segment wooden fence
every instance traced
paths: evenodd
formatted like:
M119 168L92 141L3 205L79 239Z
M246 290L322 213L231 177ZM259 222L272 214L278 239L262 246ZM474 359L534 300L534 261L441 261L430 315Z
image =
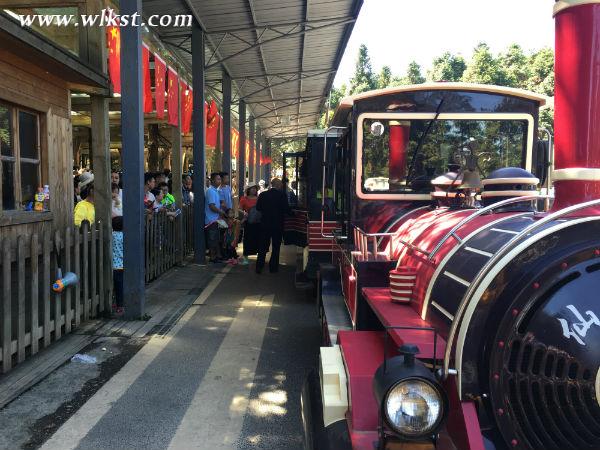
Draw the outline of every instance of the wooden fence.
M71 227L42 235L20 236L16 240L6 237L0 244L0 279L1 305L0 324L1 372L6 373L15 364L36 353L80 325L84 321L97 317L111 308L112 290L112 254L104 252L104 242L110 238L110 228L99 222L91 227L85 221L81 228ZM58 268L62 269L62 273L73 272L80 278L75 286L66 288L62 294L53 292L51 286L57 278Z
M155 213L147 217L145 228L145 280L147 284L157 278L182 260L193 251L193 229L192 225L193 217L192 207L184 205L181 214L176 217L169 216L164 210Z
M90 227L85 221L82 227L70 227L54 233L37 234L0 238L0 373L6 373L15 365L73 330L83 322L111 312L112 296L112 251L105 252L106 243L111 239L111 228L99 222ZM193 251L193 210L191 206L184 206L180 215L171 219L163 212L156 213L146 222L145 235L145 279L147 284L180 262ZM52 291L52 285L57 278L58 267L63 273L72 272L78 276L80 282L59 294Z
M183 223L182 231L183 235L183 250L185 256L192 254L194 250L193 227L193 205L184 205L182 209L182 213L181 215Z

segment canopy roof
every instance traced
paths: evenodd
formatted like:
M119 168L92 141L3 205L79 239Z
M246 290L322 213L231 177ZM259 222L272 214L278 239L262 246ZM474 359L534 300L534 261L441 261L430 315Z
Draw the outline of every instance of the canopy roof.
M363 0L143 0L143 15L148 16L155 14L193 14L207 34L206 65L206 78L209 91L219 90L223 71L227 72L233 79L233 102L243 99L265 135L269 137L282 137L304 135L317 123L320 113L324 110L329 92ZM179 52L191 65L191 28L159 27L155 29L163 40L175 51Z

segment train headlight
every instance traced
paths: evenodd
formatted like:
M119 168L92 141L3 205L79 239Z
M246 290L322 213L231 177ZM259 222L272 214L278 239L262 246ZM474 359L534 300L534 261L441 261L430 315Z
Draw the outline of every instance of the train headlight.
M388 425L399 434L411 438L435 434L444 416L444 400L439 388L426 380L418 379L407 379L397 383L388 392L385 398L383 408Z
M437 435L447 415L448 405L446 393L436 379L431 370L414 357L418 352L418 347L411 345L405 345L400 348L401 355L386 360L377 370L373 379L373 389L376 401L380 406L380 419L384 426L382 437L406 440L423 440L431 438Z

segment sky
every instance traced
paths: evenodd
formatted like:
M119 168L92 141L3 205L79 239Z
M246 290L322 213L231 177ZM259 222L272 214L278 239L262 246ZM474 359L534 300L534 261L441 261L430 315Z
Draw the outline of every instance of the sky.
M518 43L527 51L554 46L554 21L552 16L553 0L365 0L342 60L334 84L337 88L352 77L359 47L363 43L367 45L375 74L385 65L390 65L393 74L403 76L409 63L414 59L422 66L424 76L434 58L448 51L455 54L460 54L468 60L474 47L481 41L487 42L494 53L502 51L511 43Z

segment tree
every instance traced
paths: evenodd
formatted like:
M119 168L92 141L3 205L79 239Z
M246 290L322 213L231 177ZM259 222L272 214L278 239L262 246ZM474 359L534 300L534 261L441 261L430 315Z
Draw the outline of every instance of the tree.
M545 48L533 53L529 59L530 73L526 84L526 88L539 93L550 96L554 96L554 51L549 48Z
M389 66L383 66L377 78L377 87L378 89L382 89L390 86L392 79L392 74L391 70Z
M425 78L423 77L420 65L415 62L417 61L412 61L408 66L406 78L407 84L420 84L425 82Z
M427 81L441 81L456 82L461 80L466 69L467 65L463 57L459 55L453 55L448 51L441 56L434 59L432 67L427 74Z
M500 65L506 76L506 85L511 87L520 88L527 88L528 81L530 77L530 72L529 59L518 44L511 44L506 52L500 55L499 60Z
M347 89L348 89L346 84L342 84L339 89L334 87L333 86L330 92L329 105L329 114L327 117L327 108L320 117L316 127L320 128L327 128L329 122L333 116L341 100L348 95Z
M506 85L507 81L506 73L499 60L493 56L489 47L486 43L480 43L474 50L473 56L466 69L463 75L463 81L474 83L502 85Z
M351 95L375 89L376 87L376 82L373 71L367 48L365 44L361 44L353 78L350 81L350 93Z
M397 77L393 79L391 85L396 86L416 84L420 84L425 82L425 79L422 74L420 65L416 61L412 61L408 66L406 76L399 78Z

